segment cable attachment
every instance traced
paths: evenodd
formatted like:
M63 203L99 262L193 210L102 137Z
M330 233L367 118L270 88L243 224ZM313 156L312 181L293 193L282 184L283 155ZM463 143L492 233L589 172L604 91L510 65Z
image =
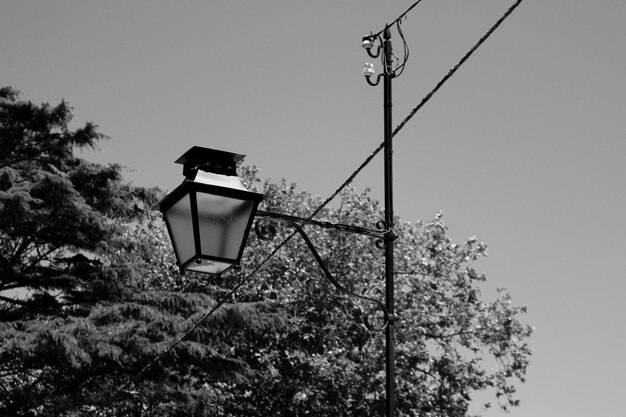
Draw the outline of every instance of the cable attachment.
M383 62L385 58L380 56L383 49L383 40L380 34L375 35L371 33L369 35L362 38L362 46L371 58L378 58L380 57ZM370 62L366 62L362 71L362 72L370 86L377 86L384 74L380 74L376 76L376 72L374 68L374 64ZM374 82L372 77L376 77ZM374 47L377 42L376 48Z
M369 33L371 34L362 38L362 47L367 51L368 55L372 58L379 58L382 48L382 43L383 45L382 39L380 35L376 35ZM372 52L372 48L374 47L376 41L378 41L378 45L376 47L375 52Z
M401 27L402 16L392 23L385 26L385 29L377 33L363 37L362 41L362 45L366 50L369 56L373 58L380 58L382 68L382 74L378 75L374 81L375 72L373 64L368 62L363 70L363 74L368 84L372 86L378 85L381 77L397 78L404 70L409 56L409 49ZM401 59L393 53L391 38L391 30L394 25L403 43L403 58ZM379 41L376 50L373 54L372 50L376 41Z
M379 74L376 78L376 80L375 82L371 80L371 76L366 74L365 73L365 67L363 71L364 72L367 83L371 86L377 86L384 75L383 74ZM373 71L373 67L372 65L372 69Z
M390 228L385 232L384 236L386 241L394 241L399 237L392 228Z

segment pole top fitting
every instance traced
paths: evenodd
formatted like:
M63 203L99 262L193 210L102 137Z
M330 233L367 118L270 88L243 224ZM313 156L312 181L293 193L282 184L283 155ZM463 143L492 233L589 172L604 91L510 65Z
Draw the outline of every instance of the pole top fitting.
M391 32L389 28L389 25L387 24L384 31L383 36L383 38L387 40L390 39L391 39Z

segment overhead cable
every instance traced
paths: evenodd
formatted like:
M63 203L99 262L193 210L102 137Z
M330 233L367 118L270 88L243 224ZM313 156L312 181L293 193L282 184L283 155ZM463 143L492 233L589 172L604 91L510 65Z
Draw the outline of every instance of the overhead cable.
M408 9L392 22L387 26L393 26L393 25L398 23L415 7L423 0L418 0L412 5L411 5ZM378 37L378 36L382 35L385 29L382 29L382 30L375 34L373 34L374 37Z

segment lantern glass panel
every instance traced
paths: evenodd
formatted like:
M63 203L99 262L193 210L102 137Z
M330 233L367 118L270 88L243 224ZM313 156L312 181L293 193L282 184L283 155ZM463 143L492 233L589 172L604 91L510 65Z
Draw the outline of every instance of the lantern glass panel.
M185 194L182 198L170 207L165 214L170 226L171 237L174 244L175 252L180 264L184 263L195 255L194 235L190 199L189 194Z
M197 199L198 217L202 254L222 258L237 260L241 250L254 206L254 202L216 195L197 193Z

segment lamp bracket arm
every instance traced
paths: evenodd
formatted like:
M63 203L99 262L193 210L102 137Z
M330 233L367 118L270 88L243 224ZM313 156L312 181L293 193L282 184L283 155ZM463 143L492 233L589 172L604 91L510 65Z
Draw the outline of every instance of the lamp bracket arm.
M338 290L352 297L373 303L383 312L383 324L379 327L374 326L370 323L368 313L364 318L364 325L371 331L383 331L387 326L391 318L385 305L380 301L373 298L357 294L349 290L340 283L329 270L319 253L306 233L301 225L290 216L286 216L281 214L261 211L257 211L257 215L264 217L270 217L285 222L299 233L323 272L326 279ZM275 231L271 230L272 226L266 226L257 221L254 229L261 239L267 239L274 236Z
M262 217L266 217L298 224L298 225L309 224L317 226L322 228L331 229L378 238L384 237L388 230L376 230L358 226L335 223L310 219L279 213L259 210L257 209L256 216Z

